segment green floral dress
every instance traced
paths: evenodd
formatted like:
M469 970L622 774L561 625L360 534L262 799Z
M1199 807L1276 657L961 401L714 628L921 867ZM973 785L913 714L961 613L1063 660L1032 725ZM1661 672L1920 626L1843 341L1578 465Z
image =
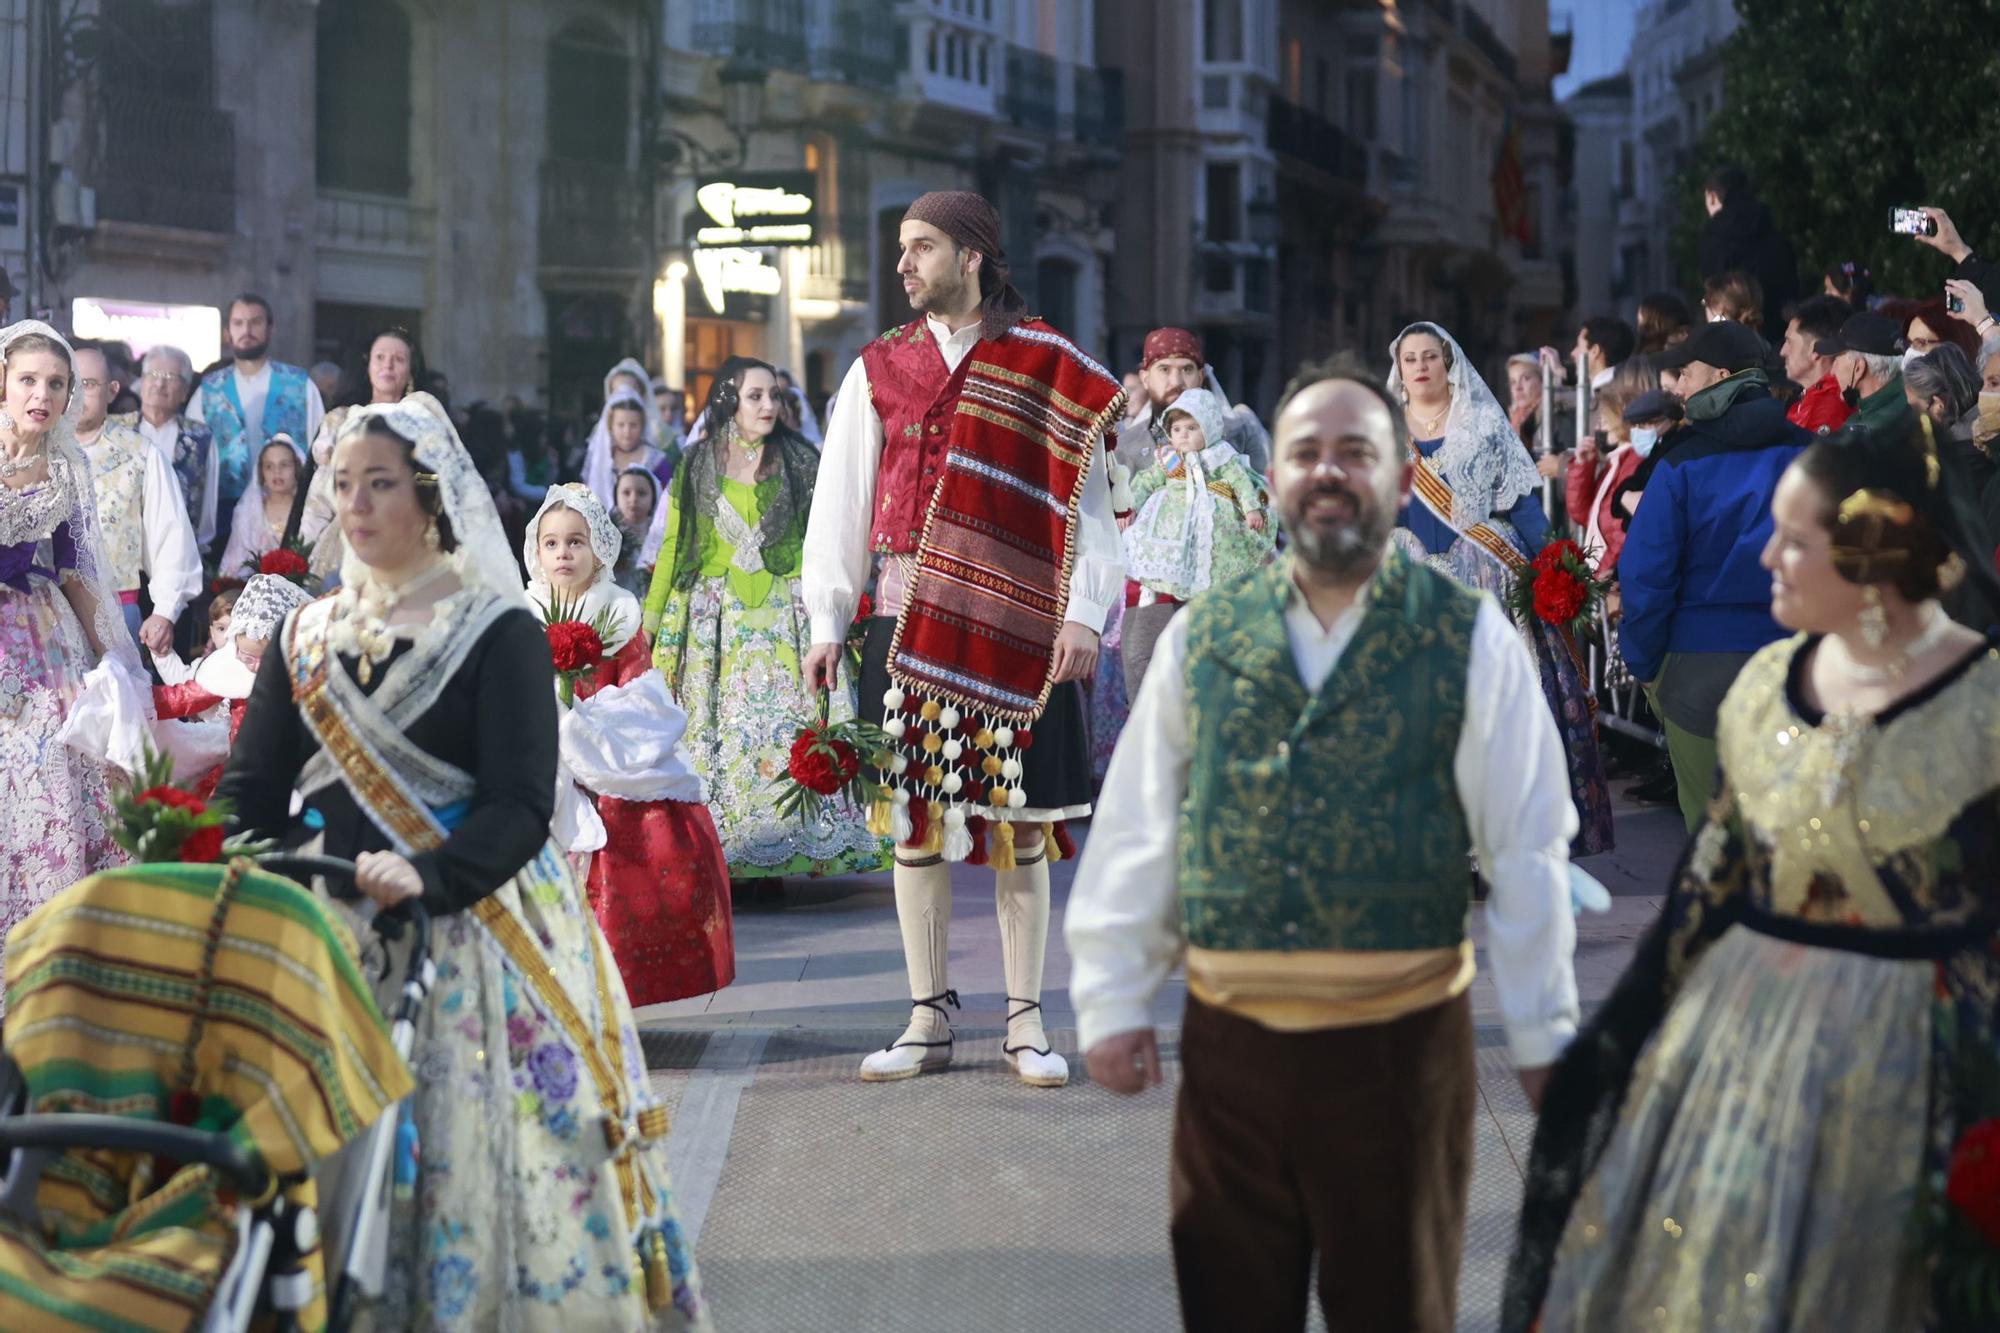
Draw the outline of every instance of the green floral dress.
M648 623L661 625L653 657L689 718L685 746L708 787L710 807L733 878L867 873L887 868L889 844L866 828L863 815L829 803L814 824L776 814L773 782L783 774L797 729L817 721L818 707L800 683L800 665L811 638L798 578L777 576L765 568L752 536L781 483L776 476L755 485L719 478L723 508L694 524L701 550L698 580L685 591L670 587L675 552L662 548L646 605ZM770 554L775 562L796 570L804 536L805 514ZM830 720L838 722L854 716L853 683L846 679L829 701ZM681 529L677 487L664 525L669 547Z

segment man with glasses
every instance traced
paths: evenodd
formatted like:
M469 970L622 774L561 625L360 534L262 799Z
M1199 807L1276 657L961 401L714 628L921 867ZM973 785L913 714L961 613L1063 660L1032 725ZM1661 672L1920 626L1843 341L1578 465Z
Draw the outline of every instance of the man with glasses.
M209 429L183 412L195 383L194 368L185 351L164 343L148 350L142 357L138 411L110 417L110 422L134 429L169 463L180 485L199 550L207 553L215 535L220 462Z
M110 420L106 409L120 390L101 346L80 340L73 348L77 398L76 437L89 462L99 528L100 558L107 565L105 582L117 592L125 619L139 644L157 657L172 652L174 621L202 589L202 564L177 478L165 458L130 427ZM144 590L150 594L151 615L142 614L141 573L149 575Z

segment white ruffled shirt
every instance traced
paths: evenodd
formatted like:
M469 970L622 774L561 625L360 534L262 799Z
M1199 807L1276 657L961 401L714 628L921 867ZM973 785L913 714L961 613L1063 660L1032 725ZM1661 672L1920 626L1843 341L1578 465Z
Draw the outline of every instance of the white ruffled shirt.
M1455 784L1490 897L1485 904L1487 948L1500 1013L1517 1066L1549 1064L1574 1035L1580 1013L1572 959L1575 938L1567 848L1579 824L1570 797L1563 749L1525 644L1497 603L1483 597L1474 625L1462 728L1452 762ZM1096 815L1065 912L1065 936L1072 959L1070 988L1083 1050L1121 1032L1152 1027L1151 1000L1185 951L1178 881L1179 819L1194 750L1185 687L1188 617L1181 614L1163 631L1103 785L1121 796ZM1316 692L1337 666L1366 612L1365 594L1327 628L1296 592L1286 610L1287 635L1302 683Z
M803 599L815 644L843 641L875 560L870 544L885 431L873 402L864 361L857 356L842 383L829 415L813 504L804 541L802 571ZM1093 464L1084 484L1066 619L1101 634L1111 608L1122 600L1124 588L1123 548L1111 507L1105 450L1100 439L1093 446ZM955 333L936 317L926 315L926 325L948 368L954 371L980 339L981 325L976 321Z

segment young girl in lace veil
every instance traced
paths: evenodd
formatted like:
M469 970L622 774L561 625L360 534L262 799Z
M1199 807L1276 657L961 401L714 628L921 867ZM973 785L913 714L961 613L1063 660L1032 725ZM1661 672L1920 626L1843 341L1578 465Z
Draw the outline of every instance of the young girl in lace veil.
M1508 415L1452 336L1435 323L1419 322L1406 327L1392 343L1388 388L1402 403L1419 478L1393 538L1403 552L1466 585L1490 591L1506 605L1513 578L1549 541L1549 524L1539 499L1540 478ZM1610 849L1613 842L1610 797L1580 645L1536 616L1518 626L1536 659L1545 696L1564 742L1571 794L1581 823L1571 853L1585 856Z
M590 899L635 1005L659 1003L718 990L735 976L727 865L706 802L706 791L681 745L688 721L653 664L637 598L612 581L622 539L617 524L586 486L570 484L550 488L523 544L529 598L546 617L559 604L571 619L611 626L604 664L575 683L574 704L561 721L562 758L568 775L591 794L604 829L603 844L591 853L586 880Z

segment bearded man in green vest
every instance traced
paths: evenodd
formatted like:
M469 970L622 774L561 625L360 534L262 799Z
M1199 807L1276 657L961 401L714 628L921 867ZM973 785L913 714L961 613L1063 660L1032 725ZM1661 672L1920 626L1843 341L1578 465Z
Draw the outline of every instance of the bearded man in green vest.
M1453 1328L1477 1099L1472 1026L1471 857L1489 884L1486 941L1500 1016L1531 1101L1578 1021L1567 847L1577 828L1560 741L1527 650L1501 607L1394 552L1389 539L1413 481L1404 413L1357 362L1310 368L1290 385L1277 417L1271 481L1290 550L1257 576L1197 596L1163 633L1104 785L1122 796L1098 815L1066 912L1072 995L1092 1080L1126 1095L1161 1081L1153 997L1181 958L1188 974L1172 1164L1172 1235L1184 1322L1193 1330L1303 1328L1313 1255L1329 1328L1444 1330Z

